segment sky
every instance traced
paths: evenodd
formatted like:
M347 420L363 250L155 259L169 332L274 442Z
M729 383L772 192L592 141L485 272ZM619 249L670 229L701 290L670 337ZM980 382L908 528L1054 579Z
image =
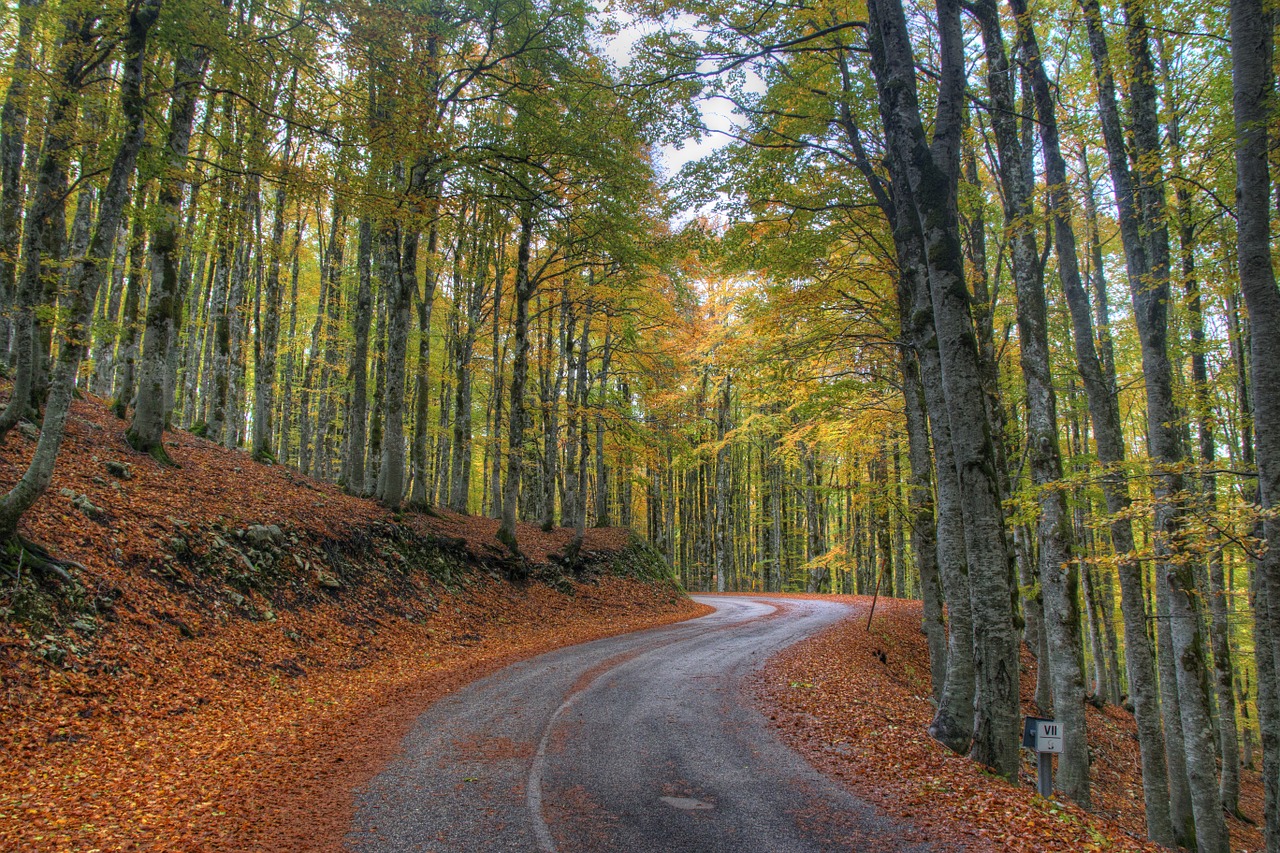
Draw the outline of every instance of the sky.
M672 145L662 145L656 156L663 178L674 176L685 164L704 157L727 144L730 139L723 133L734 128L734 112L724 100L710 100L700 102L699 107L704 123L710 132L697 141L691 137L679 147ZM608 36L597 36L606 56L620 68L624 68L631 62L633 46L641 37L652 30L624 13L615 13L620 26L616 35ZM688 28L693 31L691 17Z

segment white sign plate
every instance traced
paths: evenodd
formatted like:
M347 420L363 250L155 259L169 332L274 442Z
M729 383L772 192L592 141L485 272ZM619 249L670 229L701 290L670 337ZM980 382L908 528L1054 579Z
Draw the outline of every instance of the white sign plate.
M1042 720L1037 722L1036 737L1036 751L1042 753L1062 753L1063 749L1062 730L1060 723L1052 720Z

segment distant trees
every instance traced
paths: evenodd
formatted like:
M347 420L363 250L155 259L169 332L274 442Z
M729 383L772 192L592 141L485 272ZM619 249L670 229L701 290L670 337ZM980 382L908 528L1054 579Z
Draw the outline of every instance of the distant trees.
M171 465L164 431L183 426L230 447L247 446L257 460L293 465L396 507L439 503L467 513L494 505L498 492L512 494L514 518L568 509L567 520L584 523L589 502L608 517L630 484L606 479L612 442L608 366L617 367L611 331L631 329L615 279L626 278L642 291L664 260L653 251L657 194L636 119L613 91L611 72L586 39L587 7L502 0L412 7L382 2L347 4L322 13L306 0L273 8L198 0L114 7L24 2L11 19L16 28L0 125L0 285L5 303L4 341L14 388L0 421L5 431L27 418L42 426L40 463L5 505L8 534L47 483L65 411L75 385L110 397L133 447ZM529 356L573 365L572 392L551 394L533 383L544 409L529 410ZM545 460L522 438L543 418L558 474L546 483L529 484ZM528 324L560 317L574 330L566 339L533 339ZM131 35L132 17L159 23L149 51ZM539 288L552 285L565 299L538 306ZM103 94L109 85L127 95L115 106ZM86 147L79 127L106 134ZM80 372L81 346L95 362ZM595 315L624 318L592 325ZM494 344L477 360L478 342Z

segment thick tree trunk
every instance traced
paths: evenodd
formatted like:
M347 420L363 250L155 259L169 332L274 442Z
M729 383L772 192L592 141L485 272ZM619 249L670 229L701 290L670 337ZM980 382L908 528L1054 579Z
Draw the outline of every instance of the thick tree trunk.
M985 408L976 337L970 312L958 234L956 186L960 111L964 88L959 6L950 0L939 0L938 12L942 46L940 91L933 150L926 143L915 83L915 65L902 6L894 0L876 0L868 5L871 18L869 40L891 161L906 182L895 180L895 189L909 195L919 220L924 246L942 379L959 484L969 575L969 591L972 610L976 694L972 758L1010 779L1018 769L1018 642L1013 623L1010 555L1005 538L995 450Z
M1250 349L1254 423L1259 489L1264 516L1263 529L1268 547L1258 565L1255 599L1255 640L1257 648L1259 718L1262 735L1264 776L1266 788L1266 841L1268 851L1280 850L1280 705L1277 694L1280 669L1280 521L1269 511L1280 502L1280 292L1277 288L1272 256L1268 151L1274 81L1271 22L1260 0L1231 0L1231 47L1237 171L1237 244L1241 286L1251 321Z
M995 0L978 0L974 7L983 32L992 123L997 142L999 179L1003 190L1005 225L1010 232L1013 275L1016 290L1020 359L1026 393L1027 452L1039 510L1036 526L1039 559L1038 570L1044 602L1044 627L1055 713L1064 730L1064 750L1058 761L1057 785L1065 794L1086 808L1090 806L1089 763L1084 709L1085 689L1080 657L1078 586L1071 517L1063 488L1055 396L1050 368L1044 283L1034 229L1031 160L1019 136L1012 75Z

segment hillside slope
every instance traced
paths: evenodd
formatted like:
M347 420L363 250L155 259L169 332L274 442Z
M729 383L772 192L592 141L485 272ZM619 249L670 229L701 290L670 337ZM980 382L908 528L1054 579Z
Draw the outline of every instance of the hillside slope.
M351 791L390 757L415 714L435 697L505 663L562 645L702 613L670 580L652 554L617 529L589 531L573 573L556 563L573 532L522 526L518 536L528 562L516 567L493 537L497 522L452 514L390 513L378 504L182 432L166 434L166 446L179 468L165 468L123 443L123 425L95 399L75 403L52 486L24 521L23 534L58 557L80 564L70 585L11 566L0 577L0 718L0 850L153 850L335 849L351 811ZM25 425L0 446L0 489L15 483L34 448L34 429Z

